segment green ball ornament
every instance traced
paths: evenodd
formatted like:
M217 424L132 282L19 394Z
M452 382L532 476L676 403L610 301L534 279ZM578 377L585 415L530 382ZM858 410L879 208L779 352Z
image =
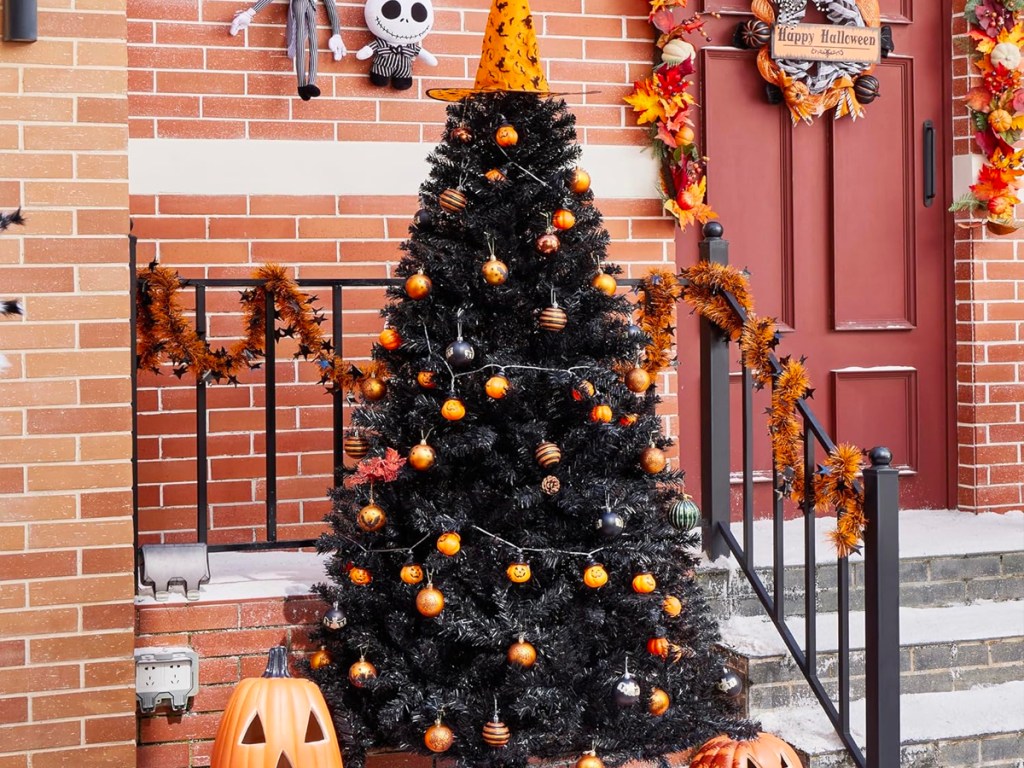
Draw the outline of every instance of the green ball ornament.
M700 523L701 517L701 513L699 508L689 495L675 501L668 510L668 518L671 525L677 529L683 531L688 531L693 529Z

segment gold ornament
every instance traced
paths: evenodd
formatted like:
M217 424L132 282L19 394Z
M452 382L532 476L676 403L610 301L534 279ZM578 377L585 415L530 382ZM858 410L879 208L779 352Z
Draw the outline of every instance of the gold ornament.
M324 645L321 645L319 649L310 656L309 661L311 669L315 670L323 668L329 665L333 660L331 655Z
M369 401L377 401L381 399L386 395L387 389L386 383L381 379L375 376L372 376L362 381L360 385L361 392L364 398Z
M426 747L431 751L435 753L442 753L448 750L452 746L454 739L454 735L450 728L443 724L439 717L434 724L428 728L424 736L424 742Z
M385 327L381 332L379 336L379 342L381 346L390 351L398 350L402 343L402 338L396 329L389 327Z
M354 459L359 460L365 457L369 451L369 441L362 435L357 433L348 435L344 438L343 445L343 449L346 454Z
M570 189L576 194L581 195L585 193L590 189L591 183L591 178L588 172L582 168L578 167L571 172L570 179Z
M443 191L439 197L438 201L441 208L450 213L458 213L464 211L467 205L467 198L460 190L450 188Z
M540 466L545 469L549 469L557 465L560 461L562 456L560 448L555 443L545 441L541 443L537 448L535 452L535 457Z
M454 556L461 550L461 536L456 532L445 532L439 536L436 542L436 548L443 554L447 556Z
M507 265L498 260L496 256L492 255L489 260L484 263L481 269L484 278L487 283L495 286L504 284L508 280L509 271Z
M434 618L441 614L445 605L444 597L441 591L433 587L432 582L428 581L427 586L418 592L415 602L418 612L422 615L429 618Z
M361 529L367 532L374 532L379 530L385 526L387 519L383 508L372 502L362 508L359 512L357 518L357 523Z
M575 764L575 768L605 768L603 761L597 756L595 751L591 750L583 754Z
M553 305L543 310L540 314L538 322L541 328L550 332L558 333L564 330L567 324L568 318L566 312L557 306Z
M640 459L640 465L644 472L651 474L656 474L664 470L667 465L667 459L663 451L653 445L647 447L641 452Z
M419 444L413 446L409 453L408 460L410 466L417 471L427 471L434 465L436 458L436 453L433 447L428 444L424 437Z
M537 238L536 243L536 248L541 254L550 256L558 251L560 247L560 241L557 235L553 232L546 232Z
M613 276L599 270L597 274L592 281L592 286L600 292L608 296L613 296L617 290L617 281Z
M559 230L566 230L570 229L575 225L576 219L572 211L563 208L555 211L552 217L552 225Z
M663 690L659 688L653 688L650 695L648 703L648 712L654 716L661 716L667 711L671 703L669 695Z
M511 735L507 726L499 720L497 712L492 720L485 724L482 733L482 738L487 745L493 748L501 748L507 745Z
M411 299L418 300L422 299L429 295L432 289L432 282L430 278L424 274L422 269L406 279L405 288L407 294Z
M509 663L525 668L529 668L536 662L537 654L536 650L533 645L525 641L524 637L520 636L517 642L511 645L508 650L507 656Z
M640 367L636 367L627 372L625 379L625 384L630 391L639 394L646 392L649 388L652 382L650 374L644 369Z
M367 682L377 677L377 671L373 664L366 661L364 656L361 655L359 660L350 667L348 675L349 681L356 687L363 688Z

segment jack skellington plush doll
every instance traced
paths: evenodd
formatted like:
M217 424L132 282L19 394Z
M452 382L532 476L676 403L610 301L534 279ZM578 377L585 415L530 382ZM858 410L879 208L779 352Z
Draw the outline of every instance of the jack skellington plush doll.
M288 56L294 60L298 85L298 95L305 101L320 95L320 89L316 86L317 62L317 16L315 0L289 0L289 6L286 30ZM323 0L331 27L331 36L328 41L328 47L335 61L342 59L347 51L340 35L340 28L336 0ZM236 13L230 28L230 33L233 37L248 27L256 14L273 0L258 0L247 10Z
M357 59L362 60L373 57L369 78L374 85L383 86L390 84L397 90L409 89L412 85L412 61L418 57L431 66L437 66L437 59L420 45L431 29L434 19L431 0L366 0L364 11L365 22L375 39L356 53Z

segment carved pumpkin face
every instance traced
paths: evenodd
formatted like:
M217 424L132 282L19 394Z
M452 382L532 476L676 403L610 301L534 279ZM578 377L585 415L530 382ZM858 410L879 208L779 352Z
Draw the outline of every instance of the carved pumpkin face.
M434 16L431 0L367 0L364 7L364 19L368 28L373 35L393 45L404 45L418 43L424 39L432 27Z
M459 534L455 532L447 532L438 537L436 544L438 551L448 556L454 556L461 550L461 538Z
M745 768L802 768L802 764L795 752L788 744L772 734L762 732L752 741L734 741L726 735L717 736L705 743L691 759L690 768L717 768L721 766L741 765Z
M325 702L317 686L310 681L288 677L286 648L279 646L271 650L270 662L264 677L243 679L236 687L220 721L211 761L211 768L229 768L242 765L252 768L343 768L337 737Z
M645 594L652 592L656 589L657 585L655 577L650 572L643 572L635 575L632 581L632 588L636 593Z
M441 413L444 418L450 421L457 421L462 419L465 415L466 411L462 402L458 399L453 397L446 400L442 406Z
M596 589L605 585L608 580L608 575L606 570L602 564L594 564L586 567L584 571L583 580L588 587Z
M400 577L403 582L410 585L414 585L423 581L424 573L422 566L416 563L407 563L401 568Z
M530 565L525 562L516 562L509 565L506 571L509 580L518 584L524 583L530 580L532 574Z
M591 411L590 417L593 422L600 423L609 423L613 417L613 413L611 407L606 404L600 404L593 407Z
M360 586L364 586L370 584L372 581L372 575L369 570L359 567L353 567L349 572L350 581L354 584Z
M393 328L387 327L379 334L379 343L386 349L390 351L398 349L402 343L402 339L398 331Z
M496 142L502 147L508 147L515 146L518 141L518 133L512 125L507 123L500 126L497 130L495 136Z

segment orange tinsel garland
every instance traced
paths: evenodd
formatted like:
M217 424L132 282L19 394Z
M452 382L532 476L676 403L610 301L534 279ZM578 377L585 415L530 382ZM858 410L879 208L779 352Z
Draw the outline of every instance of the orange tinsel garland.
M645 348L641 365L653 378L670 364L669 352L674 340L672 325L676 304L682 295L682 288L676 276L670 272L662 270L652 270L641 282L637 289L638 299L635 312L636 322L651 340Z
M701 262L681 272L686 284L682 296L699 314L717 325L734 340L738 341L743 361L758 388L771 387L771 404L768 417L774 467L783 484L781 491L797 502L803 502L806 493L803 459L804 435L796 404L810 394L810 380L803 361L785 357L778 361L780 369L776 374L772 359L778 336L774 319L757 317L753 310L753 302L746 276L735 268L709 262ZM834 507L838 513L837 528L832 537L840 556L846 556L856 549L863 536L864 523L863 496L854 489L854 482L863 462L861 448L841 443L828 457L811 481L815 509L821 511ZM725 292L731 293L746 315L745 322L734 312L724 296Z
M243 318L243 336L228 348L213 349L205 339L186 319L179 293L185 283L175 271L156 265L138 270L137 317L137 367L159 373L162 362L169 361L178 377L189 371L201 379L238 383L237 375L243 370L258 368L265 353L264 344L267 321L265 295L270 295L282 326L276 330L276 336L296 336L300 344L296 356L311 360L317 365L322 383L330 390L353 390L366 378L385 375L383 364L375 361L363 364L361 369L333 354L331 342L324 335L320 326L324 318L311 297L301 291L282 266L266 265L256 270L253 277L263 283L263 289L243 290L240 300Z

